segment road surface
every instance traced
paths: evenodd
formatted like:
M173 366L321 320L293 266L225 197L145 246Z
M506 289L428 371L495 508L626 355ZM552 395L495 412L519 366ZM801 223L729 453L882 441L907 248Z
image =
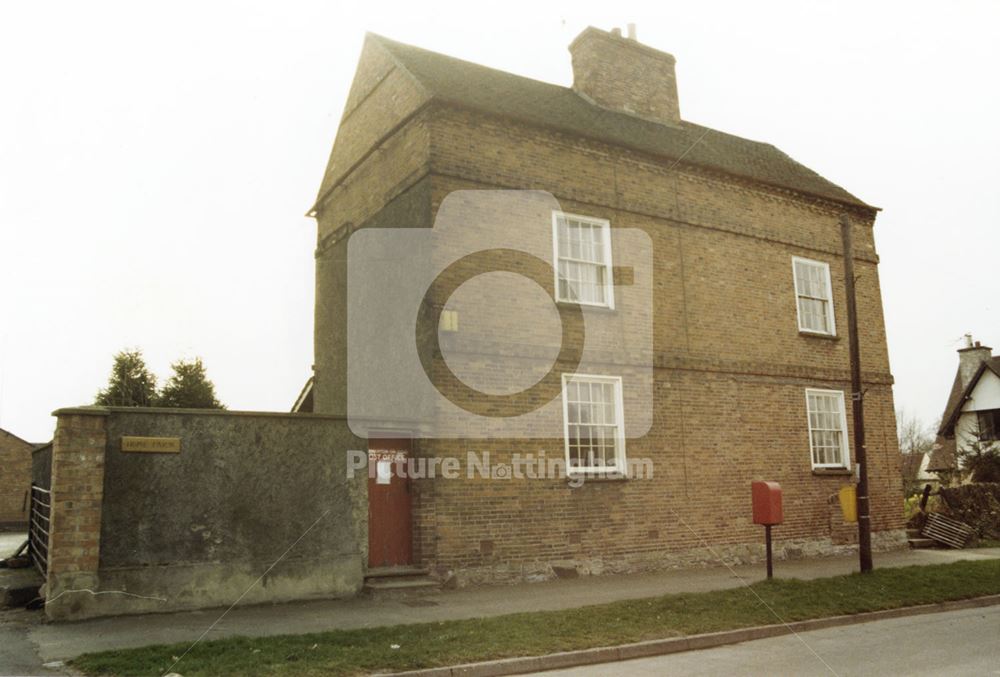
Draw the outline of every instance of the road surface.
M541 673L547 677L645 676L678 675L690 676L745 675L849 676L858 675L1000 675L1000 606L921 615L825 629L705 650Z

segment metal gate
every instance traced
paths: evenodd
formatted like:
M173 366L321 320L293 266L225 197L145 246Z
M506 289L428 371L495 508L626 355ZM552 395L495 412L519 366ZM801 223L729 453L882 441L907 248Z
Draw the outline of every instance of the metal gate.
M31 561L45 579L47 572L49 535L51 512L51 492L33 483L31 489L31 502L28 539L29 543L29 554Z

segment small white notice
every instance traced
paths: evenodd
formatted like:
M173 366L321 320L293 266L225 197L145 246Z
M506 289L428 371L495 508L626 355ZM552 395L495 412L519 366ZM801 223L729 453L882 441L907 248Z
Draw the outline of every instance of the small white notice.
M376 484L383 484L387 485L391 483L391 476L392 462L389 460L378 460L376 466Z

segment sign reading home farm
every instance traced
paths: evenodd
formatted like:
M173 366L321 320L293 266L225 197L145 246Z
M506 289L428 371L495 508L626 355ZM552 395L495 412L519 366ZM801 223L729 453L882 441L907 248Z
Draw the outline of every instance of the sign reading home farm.
M121 436L121 452L128 452L180 453L180 437L152 437L130 436Z

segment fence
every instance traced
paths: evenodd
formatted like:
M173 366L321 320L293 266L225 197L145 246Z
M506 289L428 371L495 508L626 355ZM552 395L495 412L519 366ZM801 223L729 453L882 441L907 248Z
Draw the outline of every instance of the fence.
M29 554L31 561L44 578L47 574L49 529L51 510L51 492L33 483L31 489L31 505L29 523Z

